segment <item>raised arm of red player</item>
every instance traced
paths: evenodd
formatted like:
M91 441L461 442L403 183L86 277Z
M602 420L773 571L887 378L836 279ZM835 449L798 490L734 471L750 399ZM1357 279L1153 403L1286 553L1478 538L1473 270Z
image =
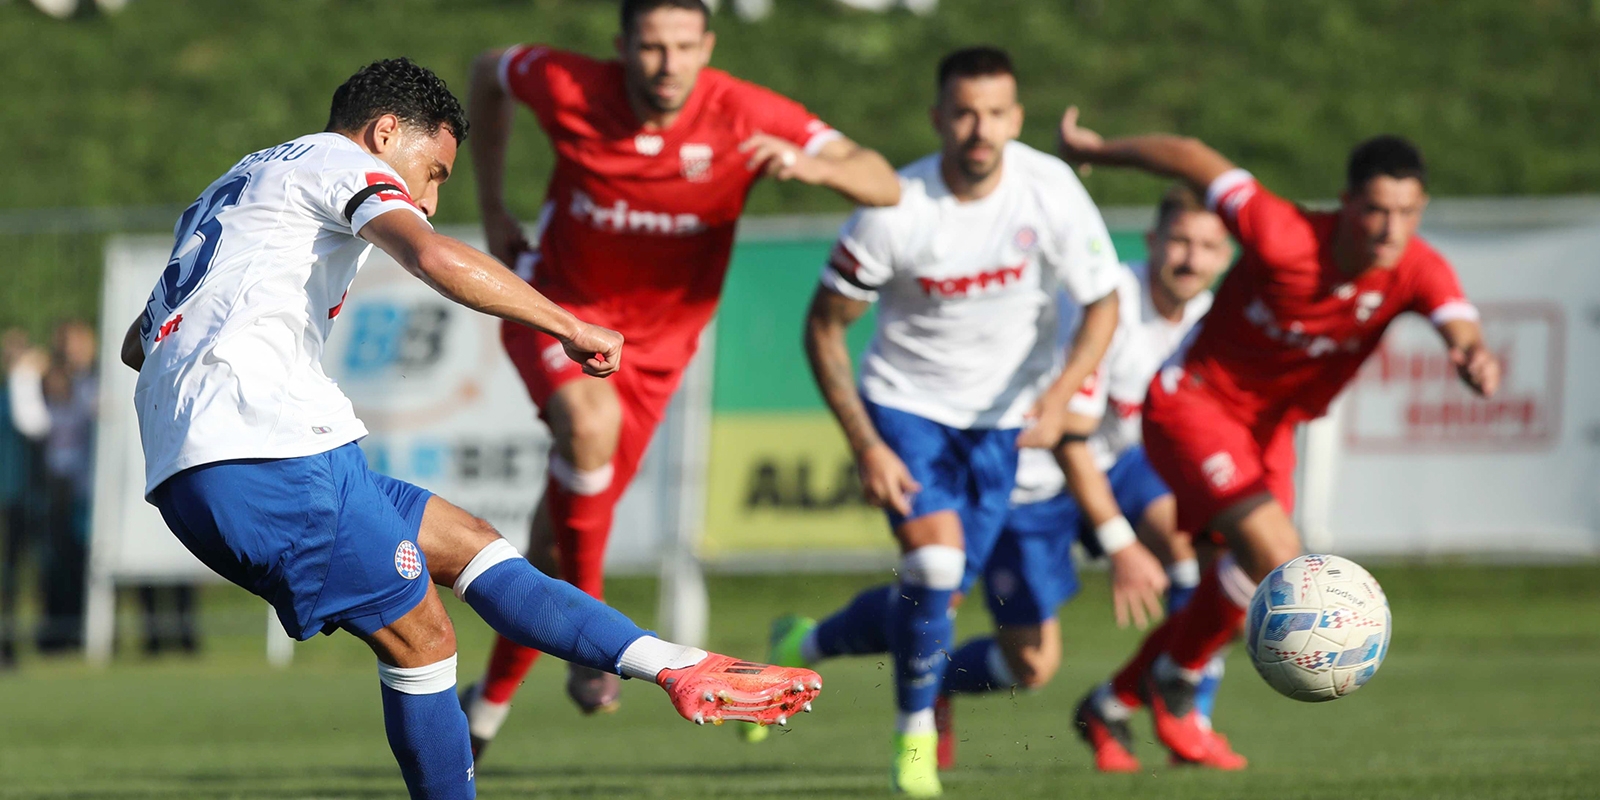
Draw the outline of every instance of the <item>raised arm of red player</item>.
M879 154L850 140L806 109L802 104L762 87L741 82L736 85L739 106L748 117L754 133L740 144L740 152L747 155L747 167L778 180L795 180L832 189L854 203L866 206L890 206L899 202L900 190L898 177L889 162Z
M1430 251L1419 270L1410 309L1428 317L1443 338L1461 380L1482 397L1491 397L1497 391L1501 376L1501 364L1489 349L1483 337L1478 310L1467 298L1453 269L1445 259Z
M522 232L520 223L505 205L503 187L505 157L511 132L515 100L535 106L540 99L538 75L529 76L542 50L519 46L484 52L474 62L470 78L468 116L473 135L469 142L479 204L485 230L488 251L507 266L514 266L519 254L532 248ZM515 67L522 79L514 84L508 80L508 74Z

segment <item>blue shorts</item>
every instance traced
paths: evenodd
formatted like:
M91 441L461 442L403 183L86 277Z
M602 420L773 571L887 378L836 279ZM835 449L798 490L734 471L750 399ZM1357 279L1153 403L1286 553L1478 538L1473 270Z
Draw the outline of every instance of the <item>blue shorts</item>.
M1055 617L1057 608L1072 598L1080 590L1072 550L1072 542L1081 540L1087 550L1096 557L1103 555L1075 500L1065 492L1047 500L1013 507L1007 517L984 573L986 602L997 624L1023 626L1039 624ZM1106 475L1121 513L1136 526L1151 503L1171 493L1148 461L1141 446L1125 451Z
M968 591L986 563L1010 507L1009 498L1015 484L1018 458L1016 442L1020 429L958 429L913 414L866 402L866 409L881 438L904 463L921 488L911 499L911 514L903 517L892 510L887 512L891 526L897 527L906 521L942 511L957 511L962 526L968 568L960 591Z
M303 640L344 627L365 636L391 624L416 607L426 595L430 578L416 540L430 492L370 470L361 448L352 443L324 453L300 458L234 460L203 465L180 472L162 483L148 496L179 540L214 572L270 602L290 636Z

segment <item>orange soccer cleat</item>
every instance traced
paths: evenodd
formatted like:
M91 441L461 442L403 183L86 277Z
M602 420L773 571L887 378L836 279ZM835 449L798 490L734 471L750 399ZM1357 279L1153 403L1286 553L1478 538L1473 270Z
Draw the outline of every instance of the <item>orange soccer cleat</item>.
M956 743L953 725L953 712L950 696L941 693L936 699L934 707L936 733L938 734L937 754L938 769L949 770L956 766Z
M1155 732L1163 744L1180 759L1191 762L1202 762L1207 758L1213 747L1213 734L1204 724L1194 704L1195 685L1178 676L1160 680L1153 669L1143 678L1142 695L1152 714Z
M1221 733L1212 732L1204 758L1197 760L1185 760L1173 752L1170 756L1172 766L1193 766L1228 771L1244 770L1248 765L1248 760L1233 750L1227 738Z
M781 667L740 660L719 654L710 654L693 665L679 669L666 669L657 674L655 682L666 690L673 705L684 718L699 724L720 724L725 721L741 721L764 725L784 725L793 714L811 711L811 703L822 688L820 676L810 669Z
M1095 706L1094 696L1092 693L1080 702L1075 713L1075 726L1079 736L1092 749L1097 770L1108 773L1134 773L1140 771L1140 763L1131 751L1132 737L1127 720L1108 720Z

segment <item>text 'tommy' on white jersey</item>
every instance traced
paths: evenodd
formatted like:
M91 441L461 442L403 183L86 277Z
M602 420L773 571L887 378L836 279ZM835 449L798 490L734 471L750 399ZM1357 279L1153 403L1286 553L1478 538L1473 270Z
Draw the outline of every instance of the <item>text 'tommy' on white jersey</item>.
M1142 406L1150 383L1163 365L1212 305L1212 293L1205 290L1188 302L1179 321L1168 320L1157 311L1151 299L1149 266L1143 262L1118 267L1119 325L1103 362L1068 403L1072 412L1101 419L1087 443L1101 471L1109 470L1122 454L1142 442ZM1014 505L1047 500L1065 489L1065 478L1051 453L1043 450L1024 450L1020 455L1016 489L1012 492ZM1063 303L1060 318L1062 340L1070 340L1082 317L1075 306Z
M1064 288L1076 302L1087 305L1115 289L1118 261L1101 215L1071 168L1057 158L1013 141L1004 147L1000 185L985 198L959 202L942 180L938 153L924 158L900 170L902 198L894 207L860 209L847 221L821 279L824 286L853 299L879 302L876 334L861 364L860 389L867 400L957 428L1018 429L1063 355L1057 349L1057 292Z
M140 334L146 358L134 395L146 463L146 494L173 474L198 465L233 459L301 457L327 451L367 435L350 402L320 367L323 346L352 281L372 247L356 235L367 222L389 211L404 209L421 217L403 181L385 164L339 133L318 133L251 154L210 185L177 222L173 254L140 319Z

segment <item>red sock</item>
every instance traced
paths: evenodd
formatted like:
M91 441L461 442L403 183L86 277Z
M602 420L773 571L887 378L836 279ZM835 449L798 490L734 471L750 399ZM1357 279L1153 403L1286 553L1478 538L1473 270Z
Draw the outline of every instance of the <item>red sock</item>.
M626 484L615 480L606 490L594 495L577 495L553 478L548 482L545 499L557 545L557 554L562 578L597 599L603 599L603 567L605 552L616 505Z
M1112 679L1111 688L1118 700L1130 707L1140 707L1143 703L1139 691L1139 686L1149 668L1163 651L1171 636L1171 630L1179 616L1174 614L1147 635L1136 654Z
M501 636L497 636L489 662L488 670L483 683L483 698L491 703L502 704L510 701L524 680L526 675L540 655L541 651L521 646Z
M1176 665L1184 669L1201 670L1213 655L1237 635L1246 618L1246 609L1232 601L1223 589L1217 568L1206 571L1190 601L1173 621L1182 620L1175 628L1166 651ZM1220 563L1229 561L1221 558Z

